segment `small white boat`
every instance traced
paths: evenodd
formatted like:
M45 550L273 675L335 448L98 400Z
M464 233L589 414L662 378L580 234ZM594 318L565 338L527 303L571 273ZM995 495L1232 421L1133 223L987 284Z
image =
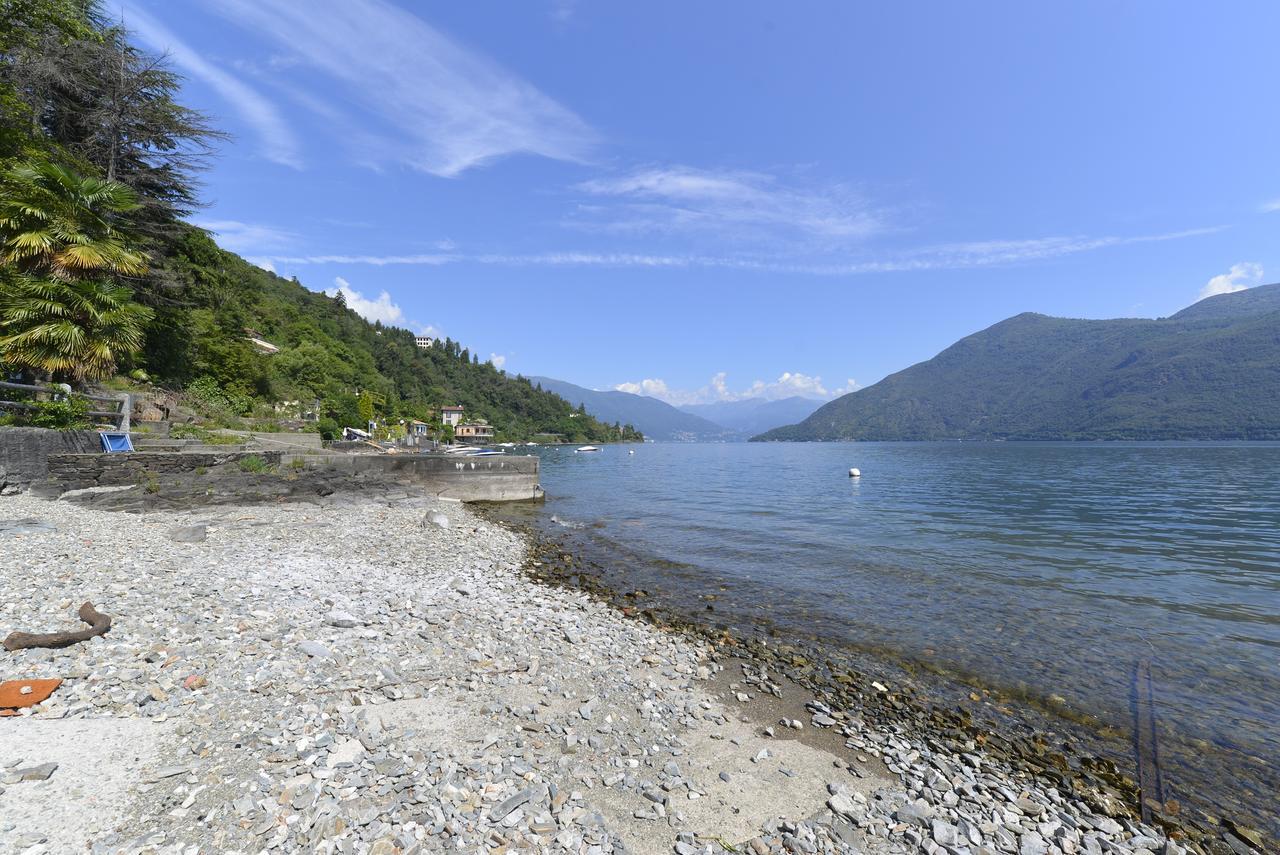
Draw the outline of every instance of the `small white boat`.
M577 448L574 453L583 452L600 452L601 450L599 447L588 445Z
M488 448L475 446L460 446L446 449L444 453L451 455L468 457L502 455L506 452Z

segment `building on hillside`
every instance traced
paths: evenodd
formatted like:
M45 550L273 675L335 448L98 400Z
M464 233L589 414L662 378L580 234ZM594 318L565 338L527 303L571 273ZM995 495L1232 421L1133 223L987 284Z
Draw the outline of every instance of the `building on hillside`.
M441 424L457 427L461 422L463 417L464 407L460 406L445 406L441 408Z
M456 426L454 437L456 442L467 444L483 444L492 442L494 435L494 428L481 419L476 421L462 423Z
M418 335L415 338L415 343L418 348L425 349L429 349L433 347L436 339L428 336Z
M280 348L262 338L258 332L250 328L245 328L246 338L254 347L258 352L266 354L273 354L278 352Z

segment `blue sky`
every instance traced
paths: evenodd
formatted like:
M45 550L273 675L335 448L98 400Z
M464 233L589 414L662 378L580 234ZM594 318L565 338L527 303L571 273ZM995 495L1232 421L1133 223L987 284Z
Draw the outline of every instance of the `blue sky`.
M394 3L383 0L131 0L122 7L126 25L188 78L186 98L234 135L206 175L209 206L196 217L226 246L316 290L345 288L349 304L387 323L445 333L512 372L553 376L596 388L644 389L676 402L799 393L825 398L928 358L958 338L1024 310L1075 317L1166 316L1207 293L1280 280L1280 50L1280 4L1185 4L1145 2L898 4L540 0L518 3Z

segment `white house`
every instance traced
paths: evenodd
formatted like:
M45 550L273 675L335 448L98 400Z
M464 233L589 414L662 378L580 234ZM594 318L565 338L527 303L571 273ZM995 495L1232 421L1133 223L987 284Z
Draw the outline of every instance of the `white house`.
M415 342L417 347L423 349L428 349L434 346L435 339L428 336L419 335L415 337Z
M461 423L463 415L464 407L460 406L445 406L441 408L441 420L442 424L455 427Z

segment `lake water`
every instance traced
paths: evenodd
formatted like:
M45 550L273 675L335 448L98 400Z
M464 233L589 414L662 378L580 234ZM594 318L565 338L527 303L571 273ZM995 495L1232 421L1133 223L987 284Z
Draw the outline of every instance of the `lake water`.
M1133 666L1141 658L1152 662L1167 787L1184 800L1213 790L1277 832L1280 755L1280 444L959 443L749 444L611 445L598 454L539 448L548 500L537 516L542 525L615 554L619 584L691 594L717 590L716 619L748 625L764 621L782 631L930 663L1030 697L1049 699L1128 731Z

